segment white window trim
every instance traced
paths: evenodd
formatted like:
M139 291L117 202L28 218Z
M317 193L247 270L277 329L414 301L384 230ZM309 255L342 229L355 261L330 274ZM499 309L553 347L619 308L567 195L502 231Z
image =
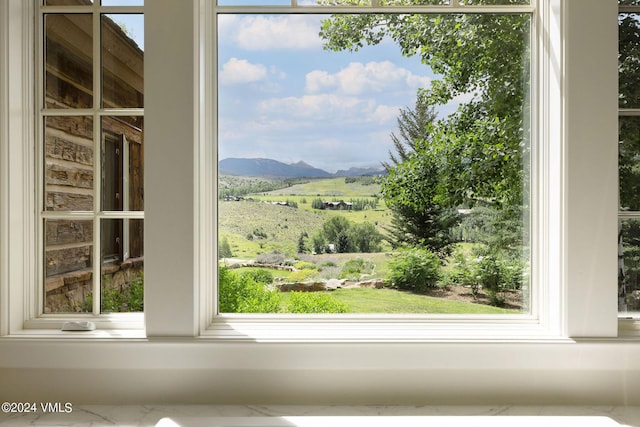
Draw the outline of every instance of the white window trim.
M441 339L560 339L585 336L617 336L615 298L611 298L613 287L602 285L612 283L613 239L607 236L615 236L611 213L593 212L591 190L603 195L601 205L611 207L611 175L602 181L600 175L590 173L596 168L616 164L610 146L594 147L579 163L567 162L568 157L584 149L579 140L609 141L612 127L585 124L585 114L594 114L588 108L598 107L606 117L612 114L604 108L612 106L601 101L612 101L610 78L596 90L586 90L573 80L563 81L562 73L570 62L575 70L593 66L581 50L588 48L579 39L583 34L571 37L576 28L567 24L569 6L564 2L541 1L534 18L538 40L534 41L533 57L537 67L532 76L532 105L537 106L532 128L533 140L541 144L532 168L534 176L541 177L531 185L538 211L532 214L533 234L537 239L537 246L532 247L534 271L534 300L532 316L506 317L473 317L463 318L451 316L421 317L365 316L337 317L328 322L326 316L300 318L264 316L215 315L215 305L205 306L204 325L208 316L216 320L202 335L225 340L289 341L306 340L330 341L334 340L395 341ZM216 45L207 45L216 23L206 26L205 51L212 52ZM208 86L211 81L201 77L200 82L205 88L201 93L214 93ZM604 41L591 34L588 49ZM208 237L213 226L205 221L200 224ZM214 131L204 128L205 141L213 140ZM201 291L207 301L215 299L207 287ZM204 98L204 106L214 106L214 101ZM540 61L535 61L536 49L541 49ZM207 64L213 68L204 75L212 75L216 64ZM591 17L601 23L602 15ZM204 195L216 194L214 187ZM593 235L594 223L597 227L598 235ZM580 185L587 180L591 185ZM257 7L246 9L265 10Z
M615 115L618 108L608 109L617 99L608 92L616 84L610 73L615 71L615 52L609 52L613 30L602 25L603 17L617 8L600 0L544 0L538 10L538 47L550 51L538 65L538 85L539 124L535 129L545 148L540 153L538 173L546 178L535 184L543 188L538 201L545 214L536 216L537 234L546 249L536 256L545 274L539 296L546 301L535 319L512 318L451 321L446 315L425 323L422 319L355 318L348 321L308 318L302 323L248 316L218 317L211 328L214 312L212 283L216 273L206 260L214 260L214 169L207 159L213 159L208 117L215 117L212 99L200 97L211 90L206 72L216 67L207 53L213 30L201 13L212 5L207 1L156 0L145 5L146 21L146 139L155 141L146 149L145 282L145 320L147 337L165 336L202 337L225 340L409 341L452 339L486 339L528 340L618 336L615 302L615 245L616 203L608 203L615 195L616 172L603 177L591 172L605 164L615 164L616 156L608 145L583 147L582 141L607 141L616 127L608 120L584 120ZM56 328L61 318L35 319L32 302L34 275L34 201L24 195L33 194L34 178L22 171L32 169L34 125L30 76L33 69L33 3L14 0L4 0L2 52L3 64L10 72L2 78L2 119L8 124L2 134L2 174L0 225L6 232L0 256L2 297L0 333L19 336L28 327ZM589 63L595 49L598 59L613 57L612 68ZM613 209L591 209L591 193L602 194L600 204ZM100 326L109 329L120 327L107 315ZM569 23L593 21L588 32L584 26ZM165 28L191 29L187 31L168 32ZM171 57L171 67L162 66Z

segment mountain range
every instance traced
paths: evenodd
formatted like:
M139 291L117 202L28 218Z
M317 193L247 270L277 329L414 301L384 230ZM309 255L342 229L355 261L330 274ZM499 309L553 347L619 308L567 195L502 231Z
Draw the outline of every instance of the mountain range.
M321 178L344 177L351 177L367 175L381 175L385 173L383 168L357 168L353 167L346 170L339 170L333 173L314 167L303 161L290 164L271 159L257 158L227 158L219 161L219 173L230 175L249 176L271 178Z

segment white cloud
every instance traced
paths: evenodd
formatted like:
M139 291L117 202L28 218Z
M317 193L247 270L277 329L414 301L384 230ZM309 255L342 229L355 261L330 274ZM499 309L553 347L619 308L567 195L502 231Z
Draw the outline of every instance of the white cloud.
M321 47L322 42L318 34L320 26L319 17L300 15L263 16L259 15L239 17L231 15L221 15L219 19L219 33L221 42L231 42L241 49L250 50L291 49L304 49Z
M419 76L404 68L400 67L389 61L369 62L365 64L358 62L353 62L336 73L331 74L323 70L316 70L309 72L306 76L306 91L310 93L331 92L336 91L351 95L359 95L374 92L381 92L391 90L404 90L430 87L431 79L426 76Z
M378 105L376 108L372 116L374 120L378 122L383 123L389 122L395 120L398 116L399 111L400 107L394 106Z
M259 110L265 114L280 116L287 116L301 118L313 118L321 120L337 116L343 116L344 112L353 111L358 110L362 108L363 101L355 97L351 97L334 95L306 95L299 97L276 98L267 100L260 103Z
M397 112L397 107L392 107L376 104L376 100L343 95L329 94L318 94L299 97L273 98L260 103L259 110L263 117L289 117L296 119L312 121L316 124L323 121L329 125L343 125L347 123L367 123L374 122L378 123L395 119Z
M248 61L243 59L232 58L223 65L219 75L219 80L221 84L238 84L254 82L262 80L267 77L267 69L264 65L258 64L252 64Z

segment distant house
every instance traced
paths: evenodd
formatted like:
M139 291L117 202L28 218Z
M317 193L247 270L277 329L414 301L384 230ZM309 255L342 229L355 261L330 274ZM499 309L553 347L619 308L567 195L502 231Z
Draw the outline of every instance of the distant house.
M333 210L351 210L353 205L351 202L345 202L342 200L338 201L323 201L323 207L324 209Z

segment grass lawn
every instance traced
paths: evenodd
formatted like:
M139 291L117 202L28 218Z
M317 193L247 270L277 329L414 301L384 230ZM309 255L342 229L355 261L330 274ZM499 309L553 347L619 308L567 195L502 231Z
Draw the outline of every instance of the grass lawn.
M303 184L297 184L290 187L269 192L270 195L289 196L307 196L307 198L322 197L322 198L341 197L361 197L372 196L380 192L380 185L376 184L364 185L358 182L346 183L344 178L331 178L327 179L315 179Z
M356 289L339 289L328 294L350 307L348 313L409 314L520 314L518 310L503 309L490 306L419 295L388 289L354 288ZM289 293L282 293L284 307L289 297Z

